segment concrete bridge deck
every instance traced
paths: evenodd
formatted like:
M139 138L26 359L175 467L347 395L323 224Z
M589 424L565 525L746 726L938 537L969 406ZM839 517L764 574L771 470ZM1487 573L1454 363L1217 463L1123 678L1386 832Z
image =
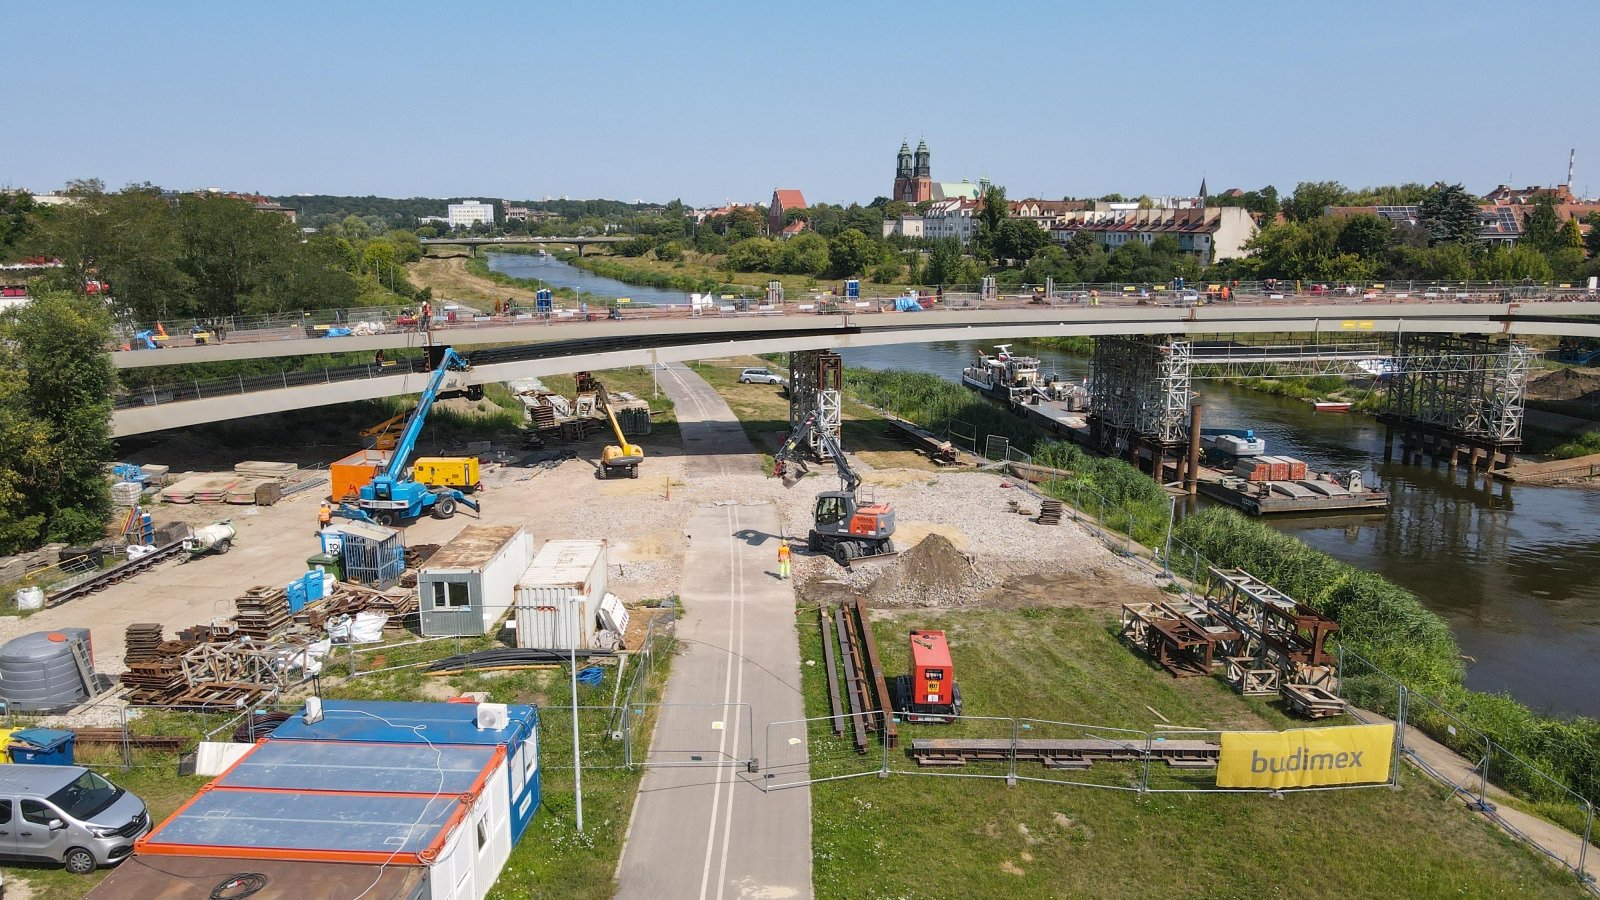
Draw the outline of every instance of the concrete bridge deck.
M547 318L471 317L432 328L433 342L465 346L610 336L725 331L730 337L827 327L871 333L936 328L1023 328L1048 330L1002 330L997 336L1132 334L1223 334L1228 333L1383 334L1404 331L1594 335L1582 328L1600 325L1600 301L1497 303L1425 302L1269 302L1216 304L1190 308L1151 306L1121 300L1103 305L986 304L909 313L881 312L878 304L823 314L810 304L791 304L779 310L690 315L686 309L644 309L626 312L621 320L589 320L581 315ZM230 333L225 343L112 353L117 368L129 368L403 348L423 345L427 338L414 328L393 327L380 333L339 337L308 337L303 326Z
M1149 307L1121 308L954 310L910 314L802 316L578 322L550 325L505 325L433 332L434 341L460 346L519 343L523 346L467 350L475 365L462 376L464 383L500 382L526 377L736 355L959 340L999 340L1062 335L1202 335L1287 332L1376 335L1411 332L1509 334L1600 335L1600 303L1568 302L1549 304L1427 304L1252 306L1211 306L1188 309ZM308 407L418 392L427 375L378 366L354 366L266 379L189 383L118 398L113 425L119 436ZM414 333L313 341L284 341L292 345L312 344L320 352L361 351L420 345L425 336ZM191 348L193 355L170 350L116 356L162 356L193 362L244 357L223 355L222 351L265 349L258 357L284 355L275 343Z

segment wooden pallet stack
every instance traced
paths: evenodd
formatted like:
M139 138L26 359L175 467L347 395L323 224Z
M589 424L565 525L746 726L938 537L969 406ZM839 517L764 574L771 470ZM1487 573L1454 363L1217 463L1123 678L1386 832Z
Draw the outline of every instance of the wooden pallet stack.
M1036 521L1042 525L1059 525L1061 521L1063 508L1061 500L1049 499L1044 499L1041 504L1040 512Z
M239 635L261 641L267 641L291 623L287 592L283 587L256 586L248 590L236 600L237 613L233 618Z
M162 625L154 623L136 623L128 626L125 631L125 664L129 665L156 660L159 656L158 649L164 639Z
M121 675L121 683L130 689L128 700L131 705L150 706L168 705L172 699L183 693L189 687L179 662L175 657L144 662L129 663L128 671Z

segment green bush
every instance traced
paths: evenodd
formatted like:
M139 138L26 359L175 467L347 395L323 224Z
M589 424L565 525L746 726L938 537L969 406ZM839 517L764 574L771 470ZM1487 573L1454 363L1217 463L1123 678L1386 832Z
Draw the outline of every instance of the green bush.
M1505 789L1537 801L1566 801L1566 792L1534 772L1536 767L1586 797L1600 797L1600 721L1590 718L1559 719L1539 715L1509 695L1474 692L1464 687L1465 673L1458 645L1443 618L1425 608L1415 595L1372 572L1356 569L1231 509L1211 508L1187 517L1177 528L1177 536L1219 566L1240 567L1340 623L1339 639L1346 647L1433 701L1413 700L1407 710L1408 723L1475 761L1482 753L1483 737L1454 723L1465 722L1529 765L1513 764L1507 757L1490 778ZM1348 661L1343 694L1358 705L1394 714L1398 694L1390 680Z
M1571 440L1558 445L1551 452L1551 456L1557 459L1570 459L1597 453L1600 453L1600 432L1590 432L1582 434Z

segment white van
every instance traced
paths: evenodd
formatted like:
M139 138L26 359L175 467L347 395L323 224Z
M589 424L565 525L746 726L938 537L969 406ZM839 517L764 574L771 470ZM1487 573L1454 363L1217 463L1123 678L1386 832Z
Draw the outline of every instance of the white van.
M10 764L0 766L0 857L58 861L72 874L88 874L98 867L115 864L132 853L134 842L151 829L150 817L143 800L81 766Z

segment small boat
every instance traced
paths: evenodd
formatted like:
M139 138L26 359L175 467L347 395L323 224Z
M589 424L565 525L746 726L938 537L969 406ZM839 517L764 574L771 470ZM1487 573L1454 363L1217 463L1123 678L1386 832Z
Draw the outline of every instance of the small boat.
M1039 372L1040 360L1033 357L1011 354L1009 345L998 345L996 354L990 355L980 351L978 364L963 368L962 381L964 385L1011 406L1023 402L1043 380Z
M1319 400L1312 400L1312 404L1315 412L1349 412L1352 406L1351 402Z
M1204 449L1214 450L1232 457L1246 457L1263 455L1265 451L1264 440L1256 436L1252 429L1202 428L1201 445Z

